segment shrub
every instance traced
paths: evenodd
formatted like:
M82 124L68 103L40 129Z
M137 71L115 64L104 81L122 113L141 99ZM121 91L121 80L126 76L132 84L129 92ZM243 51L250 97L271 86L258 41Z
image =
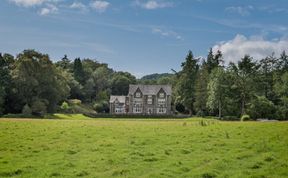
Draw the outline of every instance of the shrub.
M71 104L79 105L83 102L81 100L77 99L70 99L68 102Z
M47 112L47 107L45 101L41 100L35 100L32 104L31 110L32 108L32 114L35 115L40 116L44 116Z
M253 99L249 108L248 109L248 113L253 119L262 118L268 118L273 119L275 116L276 107L275 107L274 103L269 100L264 96L257 96L257 97Z
M61 106L61 109L66 112L70 109L69 104L68 103L64 101Z
M28 104L24 105L24 106L22 110L22 114L24 115L28 115L27 116L32 114L32 111Z
M239 120L239 117L235 116L225 116L221 118L224 120L234 121Z
M199 110L196 114L196 116L201 117L205 117L205 112L203 110Z
M288 107L282 106L278 106L276 109L276 118L280 120L288 120Z
M103 101L102 102L96 103L93 105L94 110L98 113L108 113L109 111L109 104L107 102Z
M250 116L246 114L247 115L242 115L241 120L242 121L246 121L250 120Z
M185 106L184 105L180 103L176 103L175 107L176 111L178 111L180 113L185 113Z

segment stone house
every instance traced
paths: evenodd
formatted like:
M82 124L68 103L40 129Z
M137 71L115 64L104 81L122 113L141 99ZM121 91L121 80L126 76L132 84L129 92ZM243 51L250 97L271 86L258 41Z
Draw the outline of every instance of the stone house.
M164 115L171 114L171 101L172 89L170 85L129 85L129 91L128 96L110 96L110 113L117 114L127 114L125 113L132 114L140 114L155 115L162 114Z
M127 97L128 96L119 96L111 95L110 98L109 103L110 113L115 114L124 114L128 112L128 101L129 101Z

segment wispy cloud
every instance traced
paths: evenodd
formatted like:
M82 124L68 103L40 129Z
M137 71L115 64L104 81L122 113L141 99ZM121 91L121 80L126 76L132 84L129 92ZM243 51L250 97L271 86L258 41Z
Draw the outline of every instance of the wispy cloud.
M14 3L19 6L29 7L37 5L41 5L44 1L45 3L45 0L8 0L13 3Z
M73 2L69 7L72 9L78 9L82 11L86 11L87 9L86 5L80 2Z
M133 4L142 8L150 10L158 9L163 8L172 7L173 5L173 3L172 2L168 2L156 0L151 0L145 1L135 0Z
M227 41L221 42L217 44L213 47L213 51L215 52L219 49L223 54L223 55L225 62L237 62L247 54L251 55L253 58L257 60L262 59L269 55L270 55L274 52L278 57L283 50L288 50L288 39L283 38L283 39L266 40L260 37L253 37L247 38L246 36L238 34L239 35L236 35L234 39Z
M97 1L93 1L90 3L90 7L100 13L101 13L105 12L110 5L110 3L106 1L101 1L95 0Z
M254 7L250 5L251 6L244 6L246 7L238 6L231 6L226 8L225 11L232 13L236 13L242 16L246 16L250 15L250 10L251 12L254 8Z
M47 4L46 7L40 9L40 11L38 13L43 16L50 14L54 14L58 12L58 9L55 5L51 4Z
M160 28L156 27L158 28L152 28L152 33L157 34L159 34L164 37L170 37L174 38L178 40L182 40L184 39L180 36L182 35L180 35L174 31L170 30L164 30Z

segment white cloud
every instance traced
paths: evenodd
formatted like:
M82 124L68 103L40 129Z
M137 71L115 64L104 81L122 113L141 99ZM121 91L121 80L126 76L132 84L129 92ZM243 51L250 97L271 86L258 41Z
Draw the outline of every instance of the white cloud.
M9 0L9 1L14 3L19 6L29 7L37 5L41 5L44 1L45 3L45 0Z
M101 13L105 12L110 5L110 3L106 1L99 1L97 0L90 3L90 5L91 7L100 13Z
M171 2L167 2L156 0L149 0L145 2L138 0L137 0L133 3L137 6L141 7L145 9L152 10L161 8L172 7L173 5L173 3Z
M250 15L250 11L254 9L254 7L252 6L243 7L239 6L230 6L232 7L228 7L224 10L231 13L237 13L241 15L242 16L246 16Z
M257 60L262 59L269 55L271 55L274 51L276 56L279 56L283 50L284 50L288 51L288 39L275 39L271 41L265 40L263 38L259 37L252 37L248 38L243 35L242 35L237 34L235 38L229 41L222 42L218 44L213 47L213 51L215 52L219 49L223 54L223 55L225 62L236 62L243 58L245 54L248 54Z
M178 40L182 40L183 38L177 33L173 31L169 30L163 30L159 28L153 28L152 31L152 33L159 34L164 37L172 37L177 39Z
M51 4L47 4L46 7L40 9L39 14L43 16L50 14L54 14L57 13L58 9L55 5Z
M86 7L87 6L80 2L73 2L69 7L73 9L79 9L83 11L87 9Z

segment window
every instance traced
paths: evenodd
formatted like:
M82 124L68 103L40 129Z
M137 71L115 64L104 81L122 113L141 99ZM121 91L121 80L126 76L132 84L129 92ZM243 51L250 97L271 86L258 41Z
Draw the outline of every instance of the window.
M164 106L166 103L165 97L164 99L158 99L158 106Z
M152 96L150 94L147 99L147 104L153 104Z
M166 108L160 107L162 108L158 108L157 111L159 114L163 114L166 113Z
M137 106L133 108L133 113L142 113L142 108L138 106Z
M164 98L164 93L159 93L159 97L162 98Z
M141 93L140 92L136 92L136 95L134 95L138 98L140 98L141 97Z
M134 107L142 107L142 101L134 101Z

